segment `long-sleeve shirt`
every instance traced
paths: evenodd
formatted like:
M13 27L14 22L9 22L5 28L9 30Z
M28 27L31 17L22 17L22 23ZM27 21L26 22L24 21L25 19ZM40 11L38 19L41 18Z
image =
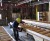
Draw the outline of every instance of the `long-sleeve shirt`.
M17 21L14 21L13 26L15 28L17 28L19 24ZM24 23L22 20L20 23Z

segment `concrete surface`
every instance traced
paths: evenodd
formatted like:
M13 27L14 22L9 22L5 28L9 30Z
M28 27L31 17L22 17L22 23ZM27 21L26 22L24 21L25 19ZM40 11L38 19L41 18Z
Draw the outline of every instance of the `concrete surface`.
M19 36L20 40L18 41L33 41L33 38L29 37L28 37L26 32L22 31L23 32L19 32ZM13 31L13 29L8 26L4 26L5 28L12 37L14 38Z

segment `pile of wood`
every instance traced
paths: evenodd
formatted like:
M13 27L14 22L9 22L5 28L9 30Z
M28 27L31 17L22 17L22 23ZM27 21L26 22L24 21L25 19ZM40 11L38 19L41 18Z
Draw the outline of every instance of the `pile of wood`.
M0 26L0 41L12 41L12 40L8 34L6 32L3 27Z
M23 28L31 30L41 34L46 36L49 37L50 37L50 30L38 27L34 26L30 26L26 24L23 25L22 23L21 25Z

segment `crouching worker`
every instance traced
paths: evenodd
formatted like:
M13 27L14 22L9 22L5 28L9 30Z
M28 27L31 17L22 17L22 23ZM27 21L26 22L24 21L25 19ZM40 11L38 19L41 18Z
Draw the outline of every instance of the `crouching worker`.
M22 18L18 18L14 21L13 25L13 29L15 40L18 41L19 40L19 36L18 27L19 23L25 23L20 19Z

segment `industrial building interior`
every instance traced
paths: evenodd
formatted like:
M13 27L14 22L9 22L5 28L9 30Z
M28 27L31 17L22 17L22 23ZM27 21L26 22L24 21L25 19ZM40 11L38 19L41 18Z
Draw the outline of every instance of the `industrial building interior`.
M0 41L16 41L14 37L13 27L13 23L16 19L17 17L21 17L23 22L25 23L23 24L21 23L17 26L20 28L19 35L19 39L21 39L17 41L50 41L50 0L0 0ZM22 29L22 30L21 31L21 29Z

